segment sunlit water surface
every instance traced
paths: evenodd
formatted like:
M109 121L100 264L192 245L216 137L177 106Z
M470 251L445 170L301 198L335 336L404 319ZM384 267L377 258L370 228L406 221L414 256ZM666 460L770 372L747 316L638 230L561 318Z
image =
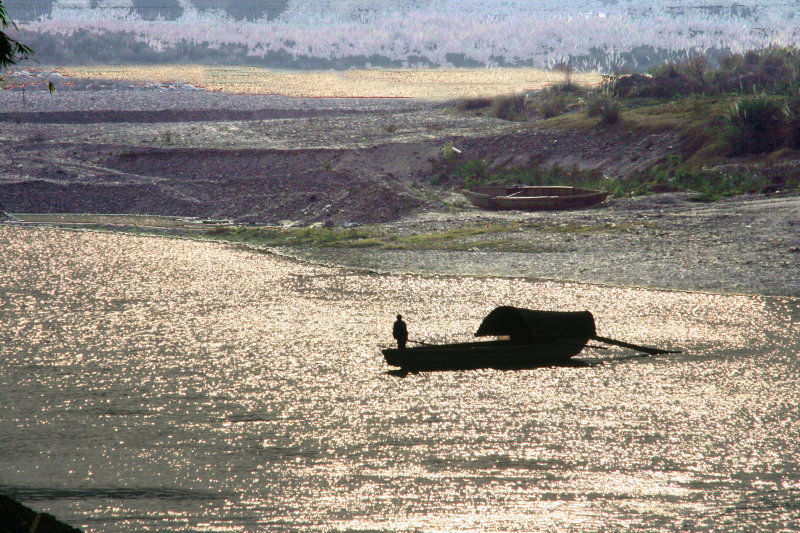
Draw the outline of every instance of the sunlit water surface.
M0 491L90 531L422 530L427 531L613 531L617 530L770 531L800 530L800 428L797 300L683 293L501 279L373 275L307 265L223 245L106 234L0 227ZM583 359L597 364L507 371L489 370L392 375L377 350L388 341L395 313L407 315L412 338L433 341L468 339L485 313L499 304L558 310L592 310L603 335L640 343L684 349L684 354L633 359L625 350L586 351Z

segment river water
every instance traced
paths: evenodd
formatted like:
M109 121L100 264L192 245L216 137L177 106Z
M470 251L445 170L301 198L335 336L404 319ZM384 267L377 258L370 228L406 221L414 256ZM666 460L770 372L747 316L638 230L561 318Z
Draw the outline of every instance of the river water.
M125 235L0 226L0 491L87 531L620 531L624 530L753 531L800 531L799 300L747 296L685 293L492 278L379 275L304 264L227 245ZM623 349L584 351L582 364L511 371L485 370L394 375L381 359L379 345L389 343L394 314L406 314L412 338L434 342L468 339L485 313L502 304L542 309L593 311L600 334L632 342L683 349L683 354L640 358Z

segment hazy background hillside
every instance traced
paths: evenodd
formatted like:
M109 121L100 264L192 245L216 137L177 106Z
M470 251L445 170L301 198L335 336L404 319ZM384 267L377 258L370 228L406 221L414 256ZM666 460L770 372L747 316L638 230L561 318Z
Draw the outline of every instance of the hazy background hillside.
M796 45L800 43L800 0L678 3L674 0L635 1L627 0L392 0L44 0L4 0L10 15L19 22L23 37L36 49L40 62L63 63L183 62L240 63L292 68L346 68L366 66L524 66L547 67L570 60L580 69L607 71L622 69L644 70L667 59L680 59L692 54L717 55L772 45Z

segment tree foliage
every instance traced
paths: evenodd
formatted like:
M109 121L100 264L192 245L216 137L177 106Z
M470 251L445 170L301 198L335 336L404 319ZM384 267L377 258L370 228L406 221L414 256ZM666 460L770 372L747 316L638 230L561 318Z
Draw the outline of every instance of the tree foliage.
M0 0L0 71L16 63L21 60L29 57L33 54L33 50L27 46L10 37L4 30L10 27L16 28L15 24L8 16L2 3L2 0Z

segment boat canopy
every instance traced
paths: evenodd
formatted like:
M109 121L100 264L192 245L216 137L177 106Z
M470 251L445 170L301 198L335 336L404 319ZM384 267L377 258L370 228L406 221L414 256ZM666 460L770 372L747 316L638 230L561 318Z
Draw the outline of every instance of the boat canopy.
M594 316L589 311L573 312L560 312L531 310L507 306L500 306L491 311L483 320L474 336L510 336L512 341L517 342L549 337L592 337L596 335Z

